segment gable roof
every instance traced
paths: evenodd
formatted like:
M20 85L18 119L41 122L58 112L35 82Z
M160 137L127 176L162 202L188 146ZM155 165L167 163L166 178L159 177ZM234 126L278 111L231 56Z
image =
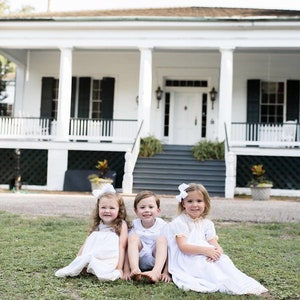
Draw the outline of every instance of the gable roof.
M235 8L229 8L193 7L185 7L181 8L160 8L146 9L98 10L58 12L54 12L30 14L0 15L0 21L56 21L68 21L72 20L83 21L88 21L92 19L107 20L118 19L135 21L144 20L157 20L158 17L161 20L175 20L181 18L195 20L253 20L300 20L300 11L294 10L261 9Z

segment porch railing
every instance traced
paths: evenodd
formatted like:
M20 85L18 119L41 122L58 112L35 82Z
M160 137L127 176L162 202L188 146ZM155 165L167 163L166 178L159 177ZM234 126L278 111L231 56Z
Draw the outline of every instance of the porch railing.
M291 122L271 124L263 123L247 123L235 122L231 124L231 129L230 146L249 146L272 147L291 147L300 146L300 124L295 121L289 121Z
M114 142L133 143L137 133L137 120L109 119L101 119L97 120L85 119L78 119L72 118L70 121L68 140L73 141L85 141L96 142L107 141ZM57 136L57 121L49 118L17 117L0 117L0 139L37 140L55 140Z
M70 119L70 129L69 138L73 140L80 140L85 139L92 142L108 141L117 143L118 142L133 143L137 133L137 120L111 119L102 119L98 120L84 119Z
M18 117L0 117L0 138L9 139L51 139L51 128L52 124L51 119L47 118Z

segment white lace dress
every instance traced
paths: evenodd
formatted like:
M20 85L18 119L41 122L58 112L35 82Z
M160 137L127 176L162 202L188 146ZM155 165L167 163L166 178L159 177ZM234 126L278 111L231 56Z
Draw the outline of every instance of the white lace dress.
M248 276L236 268L233 263L227 255L222 254L219 260L215 262L207 262L205 255L187 255L180 251L176 242L176 235L185 235L188 243L196 245L211 246L207 241L216 236L215 228L212 221L205 219L200 219L194 220L183 213L168 224L165 233L168 239L168 263L169 271L172 275L173 282L180 288L187 290L191 290L199 292L219 292L231 294L254 294L258 295L267 291L267 289L254 279Z
M69 265L63 268L56 271L55 276L59 277L74 276L79 275L83 268L87 267L87 272L91 273L95 275L101 280L115 280L121 277L120 271L116 269L118 263L119 255L119 236L114 232L113 232L111 227L100 223L99 227L99 231L95 231L90 234L87 238L84 244L81 255L76 257Z

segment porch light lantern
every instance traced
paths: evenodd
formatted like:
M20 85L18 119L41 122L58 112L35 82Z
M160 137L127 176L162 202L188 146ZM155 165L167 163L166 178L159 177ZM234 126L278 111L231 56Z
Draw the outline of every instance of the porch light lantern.
M216 99L217 93L216 89L215 88L214 86L210 92L209 91L211 101L212 103L212 109L214 109L214 103Z
M160 87L159 85L155 92L156 94L157 104L157 108L159 108L159 102L161 101L163 93L163 91Z

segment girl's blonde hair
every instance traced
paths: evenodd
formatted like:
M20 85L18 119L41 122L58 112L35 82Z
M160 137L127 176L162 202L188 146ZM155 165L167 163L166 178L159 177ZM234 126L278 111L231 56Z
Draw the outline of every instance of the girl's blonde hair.
M143 191L137 194L134 201L134 209L137 209L137 206L139 202L143 199L153 196L155 198L155 202L156 202L158 208L160 208L160 200L158 196L153 192L151 191L146 190L144 191Z
M210 202L210 198L208 192L205 187L201 184L191 183L189 183L187 188L184 190L188 193L189 192L197 191L202 193L203 195L205 206L204 212L201 215L203 218L207 216L210 210L211 205ZM182 199L180 203L178 205L178 214L182 213L184 210L182 203L184 199Z
M104 194L100 196L97 200L95 208L92 215L92 224L90 228L89 233L90 234L94 231L99 231L98 227L101 221L101 219L99 215L99 206L100 200L104 197L108 198L112 200L116 200L118 204L119 208L119 210L117 218L112 222L111 226L117 235L120 235L122 224L124 220L129 226L129 221L127 220L127 216L125 204L123 198L117 193L104 193Z

